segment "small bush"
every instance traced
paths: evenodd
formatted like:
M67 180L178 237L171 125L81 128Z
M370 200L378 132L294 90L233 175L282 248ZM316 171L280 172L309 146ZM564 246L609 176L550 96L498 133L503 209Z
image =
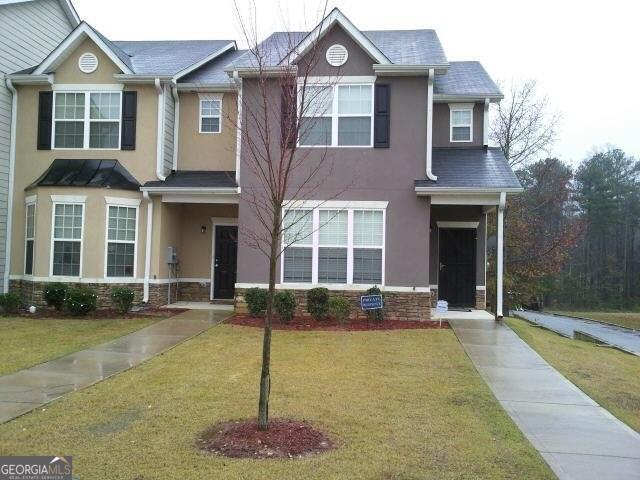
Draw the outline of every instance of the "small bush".
M348 299L344 297L340 296L336 296L331 298L328 303L328 308L329 312L333 317L337 319L339 323L344 324L346 323L348 319L351 312L351 305Z
M251 316L258 317L264 317L266 311L267 303L267 295L268 293L266 289L265 289L255 287L247 289L244 295L245 300L247 304L248 310Z
M85 315L97 309L97 296L94 290L90 288L80 287L70 289L64 303L65 307L71 314L80 316L81 315Z
M367 310L366 312L368 321L372 321L381 322L384 320L384 309L380 309L376 310ZM365 295L382 295L381 290L376 286L375 286L368 289L365 293ZM383 306L384 304L384 295L383 297Z
M291 291L286 290L276 292L274 298L274 307L279 316L282 321L286 323L290 322L293 318L296 310L297 302L295 296Z
M21 297L18 294L9 292L11 293L0 294L0 305L5 313L17 313L22 305Z
M315 320L324 320L328 313L329 290L325 288L319 287L308 290L307 295L307 310Z
M125 287L113 287L111 290L111 299L113 303L116 308L120 313L125 314L131 309L135 295L133 290L129 288Z
M52 306L58 311L62 310L66 298L70 287L66 284L60 283L51 283L46 286L43 291L45 300L48 306Z

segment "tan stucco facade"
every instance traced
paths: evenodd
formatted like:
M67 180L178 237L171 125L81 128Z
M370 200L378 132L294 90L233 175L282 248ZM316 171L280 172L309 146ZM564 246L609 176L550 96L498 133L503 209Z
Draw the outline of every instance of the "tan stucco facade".
M221 93L222 97L221 133L200 133L200 95L195 92L185 92L180 94L179 133L178 170L219 170L232 171L236 169L237 98L236 94L231 92Z

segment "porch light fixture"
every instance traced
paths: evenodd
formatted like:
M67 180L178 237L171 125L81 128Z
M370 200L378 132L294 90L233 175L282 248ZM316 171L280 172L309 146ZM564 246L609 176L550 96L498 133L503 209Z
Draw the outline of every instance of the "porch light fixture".
M204 234L206 233L207 227L204 225L202 225L201 228L201 233Z

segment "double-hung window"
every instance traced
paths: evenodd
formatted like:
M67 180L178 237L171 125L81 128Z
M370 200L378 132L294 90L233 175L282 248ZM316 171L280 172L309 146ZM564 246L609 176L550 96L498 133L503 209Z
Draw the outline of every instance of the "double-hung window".
M29 202L26 204L25 219L25 247L24 270L24 275L33 275L34 257L35 227L36 202Z
M373 84L342 84L338 83L334 85L308 85L304 87L299 85L298 101L302 119L299 130L299 146L364 147L371 147L373 143Z
M52 266L52 275L57 276L71 276L76 277L80 275L82 252L83 227L84 213L84 205L75 203L54 203L53 208L53 225Z
M106 277L135 277L137 226L137 207L133 207L116 205L107 205L107 241L106 264Z
M285 231L283 236L284 250L282 265L282 282L287 283L379 285L384 284L384 233L385 211L380 209L336 208L317 208L313 210L288 210L285 216Z
M450 142L473 142L473 104L450 104Z
M54 92L54 107L53 130L54 148L59 149L120 149L121 121L121 92Z
M217 96L204 95L200 99L200 133L221 133L221 117L222 99Z

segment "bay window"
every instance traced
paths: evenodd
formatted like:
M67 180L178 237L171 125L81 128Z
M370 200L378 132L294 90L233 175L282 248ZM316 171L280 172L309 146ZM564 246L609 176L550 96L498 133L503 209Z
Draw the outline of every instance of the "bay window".
M301 123L299 131L299 146L318 146L371 147L373 143L373 84L342 84L338 83L334 85L308 85L303 89L299 85L299 107L301 111Z
M54 203L53 208L52 257L51 271L53 276L71 276L75 277L80 276L81 266L83 230L84 208L84 204L66 203Z
M450 104L450 142L473 142L473 104Z
M384 233L385 211L380 209L342 208L332 208L304 209L289 209L285 215L283 242L282 283L334 284L379 285L384 284Z
M120 149L121 119L121 92L55 92L54 97L53 120L53 132L54 148L59 149Z

